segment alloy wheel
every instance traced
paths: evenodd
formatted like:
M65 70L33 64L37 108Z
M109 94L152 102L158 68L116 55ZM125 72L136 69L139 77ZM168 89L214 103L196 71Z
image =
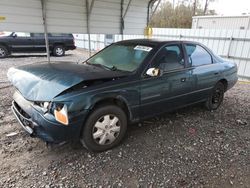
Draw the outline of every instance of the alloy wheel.
M56 50L55 50L57 55L59 56L63 55L63 49L59 47L57 47Z

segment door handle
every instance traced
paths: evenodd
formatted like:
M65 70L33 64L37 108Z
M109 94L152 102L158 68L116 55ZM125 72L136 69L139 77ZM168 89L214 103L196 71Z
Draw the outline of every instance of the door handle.
M218 75L220 73L216 72L215 71L214 75Z
M185 82L186 80L186 78L181 78L181 82Z

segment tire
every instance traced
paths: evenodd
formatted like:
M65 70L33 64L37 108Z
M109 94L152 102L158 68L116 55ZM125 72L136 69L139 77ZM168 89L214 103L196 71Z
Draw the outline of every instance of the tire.
M224 98L224 94L225 88L223 83L222 82L218 82L213 89L205 104L206 108L211 111L214 110L216 110L222 103Z
M100 107L93 111L88 118L83 128L80 140L83 146L89 150L91 151L98 152L104 151L112 148L118 145L124 137L126 133L127 127L127 117L123 110L120 108L116 106L112 105L108 105L106 106ZM113 119L113 124L112 122Z
M58 45L54 47L53 50L53 55L57 57L61 57L65 55L65 49L62 45Z
M8 52L7 48L1 45L0 46L0 58L4 58L8 56Z

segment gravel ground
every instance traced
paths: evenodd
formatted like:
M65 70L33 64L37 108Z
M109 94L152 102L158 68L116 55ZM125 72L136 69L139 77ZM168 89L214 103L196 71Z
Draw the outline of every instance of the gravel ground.
M121 145L109 151L101 153L91 153L82 148L79 143L70 143L46 147L45 143L38 139L29 137L19 125L12 114L10 109L12 93L14 89L7 83L0 82L0 187L128 187L246 187L250 187L250 84L244 83L237 83L235 87L226 93L224 103L218 110L211 112L205 110L202 105L198 105L186 108L151 119L138 124L129 126L127 136ZM44 55L18 56L0 60L0 80L5 82L7 69L12 66L31 63L46 60ZM78 61L85 59L86 55L79 51L68 52L66 57L51 59Z

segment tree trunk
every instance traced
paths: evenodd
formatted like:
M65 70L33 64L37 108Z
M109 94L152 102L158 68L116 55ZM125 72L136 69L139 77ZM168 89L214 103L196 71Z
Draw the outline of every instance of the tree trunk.
M194 0L193 7L193 16L195 16L196 10L197 0Z
M209 0L206 0L205 3L204 12L203 10L203 15L206 15L207 10L208 6Z

